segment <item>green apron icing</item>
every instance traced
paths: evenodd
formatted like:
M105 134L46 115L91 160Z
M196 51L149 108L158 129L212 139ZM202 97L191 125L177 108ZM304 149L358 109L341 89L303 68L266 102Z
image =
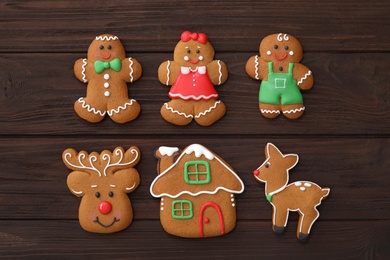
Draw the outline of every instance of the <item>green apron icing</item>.
M299 89L296 81L293 77L293 73L294 63L289 63L288 69L288 73L279 73L273 71L273 62L268 62L268 80L261 82L259 94L259 102L261 103L278 105L281 103L282 105L297 104L303 104L303 99Z

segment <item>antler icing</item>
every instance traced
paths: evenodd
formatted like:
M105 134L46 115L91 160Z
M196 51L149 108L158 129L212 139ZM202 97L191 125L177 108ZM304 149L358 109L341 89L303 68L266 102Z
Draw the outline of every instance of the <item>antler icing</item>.
M120 168L125 166L130 167L137 163L139 159L139 151L134 147L130 147L125 153L122 147L117 147L112 154L109 150L102 151L99 157L98 156L99 154L95 152L89 154L85 151L80 151L78 154L76 150L70 148L64 151L63 155L63 159L67 167L73 170L90 171L98 173L98 177L107 176L107 172L113 172L116 168Z

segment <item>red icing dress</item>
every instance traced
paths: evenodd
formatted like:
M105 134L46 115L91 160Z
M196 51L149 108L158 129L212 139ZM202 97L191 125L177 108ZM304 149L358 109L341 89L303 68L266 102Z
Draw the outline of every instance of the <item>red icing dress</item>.
M170 90L169 95L170 98L175 99L180 98L186 100L208 100L218 98L218 94L215 89L206 71L206 66L201 66L193 70L188 67L181 67L181 71L176 81Z

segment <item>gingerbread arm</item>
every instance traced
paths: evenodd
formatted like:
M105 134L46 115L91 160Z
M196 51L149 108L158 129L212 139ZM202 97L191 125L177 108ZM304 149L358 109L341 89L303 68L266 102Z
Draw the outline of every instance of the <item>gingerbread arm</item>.
M299 89L304 90L308 90L312 88L314 81L313 75L311 71L305 66L299 63L295 63L294 69L293 72L294 78L296 81L299 88Z
M214 60L207 65L207 69L208 75L211 81L214 85L220 85L227 81L228 75L228 70L226 65L223 61L219 60Z
M173 61L167 60L160 65L158 69L158 78L161 83L168 86L174 84L178 76L180 71L180 67L177 63Z
M247 62L245 69L247 74L252 78L258 80L265 80L267 77L268 71L267 62L266 62L258 55L257 55L250 57Z
M90 78L90 74L92 70L93 72L93 64L90 62L85 58L81 58L76 61L74 65L74 73L77 79L84 83L87 83Z
M135 58L129 57L122 60L122 67L120 72L123 80L124 79L127 82L133 82L137 80L141 77L142 73L142 66Z

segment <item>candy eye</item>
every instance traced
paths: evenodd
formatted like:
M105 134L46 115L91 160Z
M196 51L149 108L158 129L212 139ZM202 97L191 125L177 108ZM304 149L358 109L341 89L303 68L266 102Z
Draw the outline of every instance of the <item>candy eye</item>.
M100 193L98 192L95 193L96 198L99 198L100 197Z
M278 49L278 45L274 45L274 49Z
M200 50L196 50L196 53L200 53Z
M105 46L101 45L99 47L100 50L104 49L104 47Z
M111 50L113 48L111 47L113 46L109 45L108 44L107 49Z
M188 48L187 53L191 53L191 49L190 51Z
M271 164L272 163L268 162L265 164L265 168L269 168Z
M113 197L114 194L111 190L108 194L109 197Z
M285 46L284 49L287 50L290 48L287 46Z

